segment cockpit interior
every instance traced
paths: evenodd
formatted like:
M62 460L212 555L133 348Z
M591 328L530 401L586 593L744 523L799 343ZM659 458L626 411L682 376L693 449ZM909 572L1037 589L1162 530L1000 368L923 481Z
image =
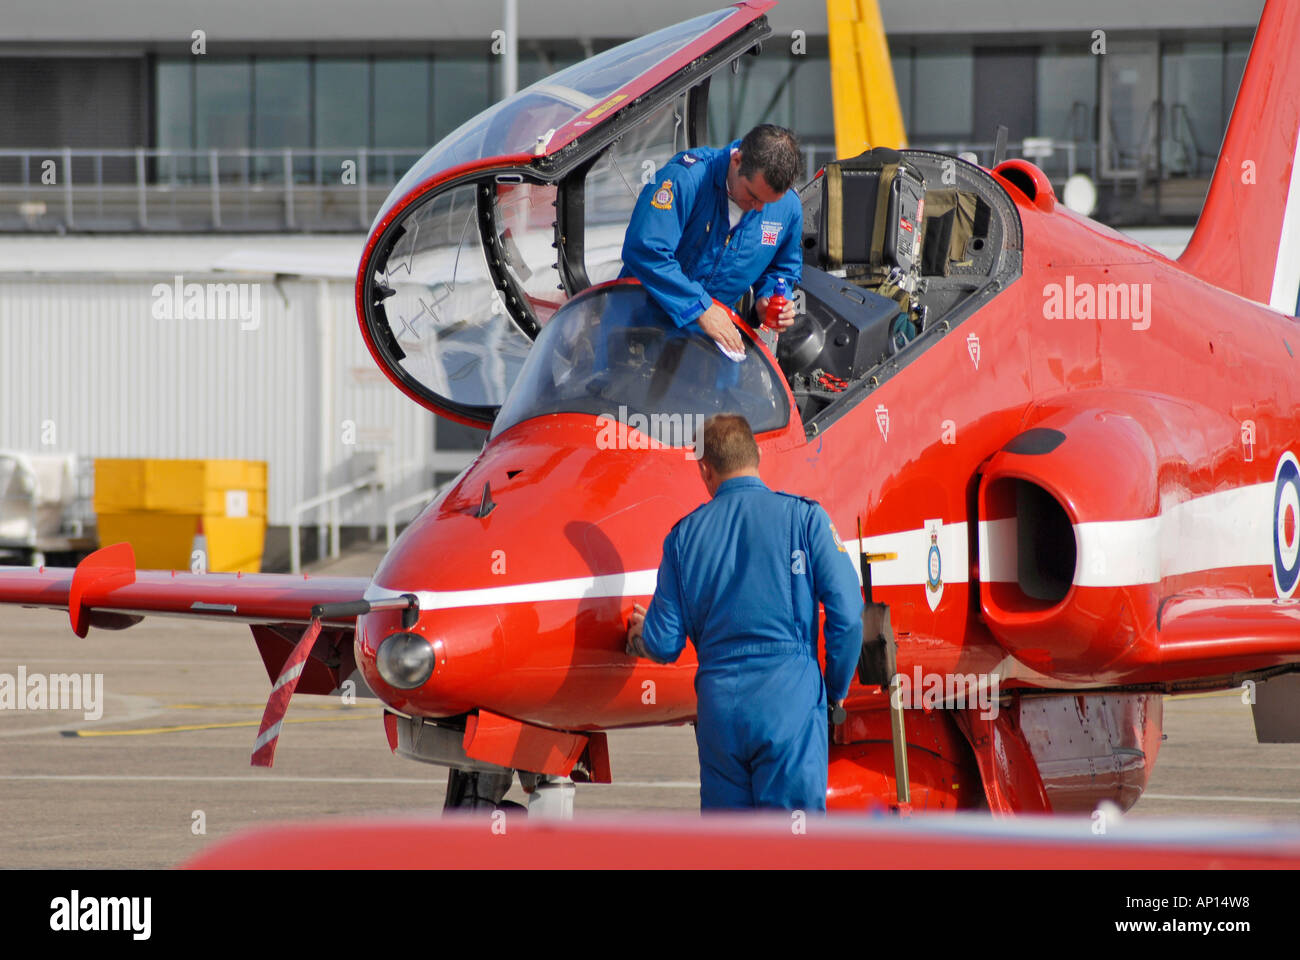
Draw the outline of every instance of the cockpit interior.
M497 432L525 417L570 411L707 414L726 402L775 429L796 411L811 438L1020 275L1022 242L1020 219L1004 185L986 170L952 156L925 151L880 149L827 164L799 191L803 206L803 276L794 293L797 321L776 342L775 365L755 346L734 375L698 329L677 330L641 289L617 283L624 232L641 189L674 154L710 141L707 106L711 75L756 48L767 25L732 7L609 50L541 81L477 116L430 151L399 183L377 218L361 265L359 299L363 334L375 358L404 392L433 411ZM791 410L781 379L789 385L795 404Z

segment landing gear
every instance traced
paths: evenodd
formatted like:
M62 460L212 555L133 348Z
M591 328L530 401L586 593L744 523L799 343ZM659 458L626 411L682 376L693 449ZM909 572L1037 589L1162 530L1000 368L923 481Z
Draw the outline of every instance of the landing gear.
M522 771L519 773L521 785L528 795L528 812L533 817L551 819L572 819L576 789L571 778L526 773Z
M507 769L497 772L469 771L451 768L449 772L444 809L476 809L487 810L506 809L523 810L522 805L503 800L512 783L514 771Z
M519 771L520 784L528 797L528 807L504 799L511 786L515 771L503 768L499 771L479 771L450 768L443 810L508 810L514 812L526 812L537 818L554 819L572 819L576 789L572 779Z

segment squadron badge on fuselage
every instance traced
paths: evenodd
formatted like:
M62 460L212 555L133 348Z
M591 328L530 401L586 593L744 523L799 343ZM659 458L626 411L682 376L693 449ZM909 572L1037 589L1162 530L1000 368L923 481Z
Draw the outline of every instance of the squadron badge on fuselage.
M925 528L929 542L927 557L926 582L925 586L927 603L932 610L936 609L943 592L942 567L942 556L939 541L942 524L942 519L926 520Z

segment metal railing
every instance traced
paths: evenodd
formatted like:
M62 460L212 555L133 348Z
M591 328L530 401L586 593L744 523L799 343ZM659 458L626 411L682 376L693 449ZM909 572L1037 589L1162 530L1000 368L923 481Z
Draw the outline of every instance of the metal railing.
M1073 141L1042 137L1036 137L1007 143L1006 158L1023 157L1043 168L1048 174L1068 178L1080 170L1079 154L1094 149L1088 144L1080 144ZM994 142L935 141L911 144L912 148L929 150L956 155L973 154L981 166L990 167L993 162L996 146ZM1095 162L1088 162L1087 168L1095 180Z
M387 546L391 547L396 535L396 517L398 513L418 503L428 502L456 483L476 458L478 451L458 451L436 450L423 459L413 459L389 468L379 465L353 480L298 503L291 508L289 528L291 573L301 573L301 531L304 526L315 526L320 529L322 541L328 529L328 557L335 559L341 555L341 527L340 504L344 497L366 490L398 489L414 476L426 472L459 471L454 478L438 486L392 503L385 512ZM302 519L304 513L324 506L328 507L328 521L305 524ZM370 528L372 541L377 533L376 523L362 523Z
M436 487L425 490L391 504L386 512L386 548L391 549L396 537L397 515L414 506L423 507L430 503L459 480L459 476Z
M227 150L0 148L0 232L64 232L351 231L368 229L389 191L427 148L231 149ZM1024 156L1037 162L1053 179L1064 179L1081 170L1100 183L1096 143L1050 138L1030 138L1008 144L1008 156ZM985 166L993 161L993 142L917 141L915 147L953 153L973 153ZM837 154L833 142L809 141L802 144L807 178Z
M363 230L368 228L388 192L427 148L253 149L220 150L0 148L0 231L221 231Z
M345 496L364 489L380 489L385 485L386 476L380 469L376 469L362 477L296 504L290 511L291 517L289 527L291 572L297 574L301 572L301 548L300 537L302 525L301 516L307 511L328 504L329 552L329 558L339 558L341 551L341 536L340 501Z

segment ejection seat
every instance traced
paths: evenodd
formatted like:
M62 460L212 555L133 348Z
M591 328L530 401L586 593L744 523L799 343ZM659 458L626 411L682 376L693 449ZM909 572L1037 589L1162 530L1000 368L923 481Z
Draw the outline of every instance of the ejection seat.
M925 316L919 302L926 184L919 170L896 151L878 148L856 157L828 163L821 175L804 188L804 270L800 286L805 296L805 315L778 341L778 359L798 399L807 394L833 394L906 345L920 330Z

